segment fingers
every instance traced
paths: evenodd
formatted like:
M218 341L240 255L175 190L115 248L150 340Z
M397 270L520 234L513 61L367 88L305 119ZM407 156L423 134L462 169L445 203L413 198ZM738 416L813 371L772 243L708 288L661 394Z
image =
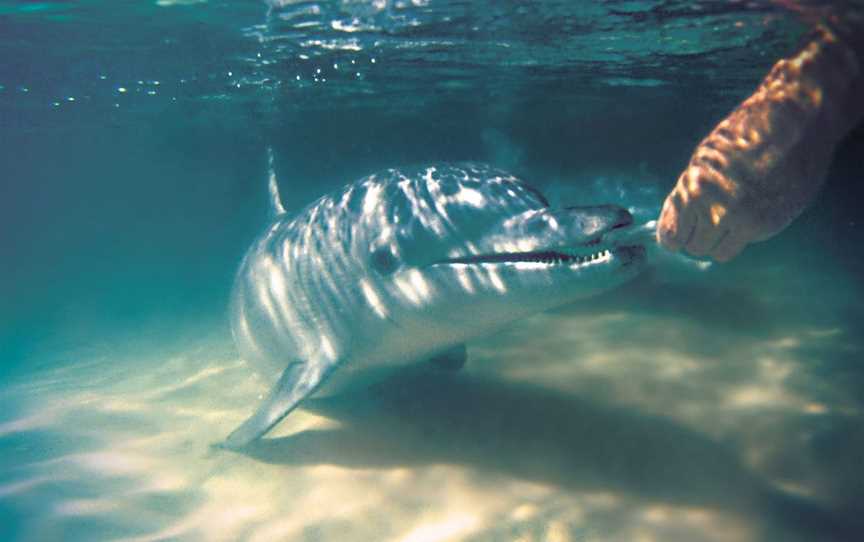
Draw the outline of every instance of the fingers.
M748 244L748 238L739 232L729 231L719 242L715 248L711 251L710 256L718 262L725 263L737 256Z
M685 207L679 207L671 194L658 222L657 237L663 246L672 250L683 250L692 256L699 257L707 256L719 262L726 262L737 256L752 239L745 225L731 221L726 217L717 218L717 213L705 210L694 202Z
M698 257L706 256L717 245L728 230L720 229L717 225L713 224L700 213L697 217L696 225L687 245L685 245L685 249L690 255Z
M734 206L727 187L712 177L713 172L691 167L681 175L676 186L666 199L657 226L657 240L663 246L672 251L683 250L692 256L699 257L709 256L717 261L728 261L738 254L752 239L752 235L748 236L749 228L728 211Z
M678 187L669 195L665 200L657 226L657 239L660 244L669 250L676 251L685 246L692 235L696 220L696 216L684 202Z

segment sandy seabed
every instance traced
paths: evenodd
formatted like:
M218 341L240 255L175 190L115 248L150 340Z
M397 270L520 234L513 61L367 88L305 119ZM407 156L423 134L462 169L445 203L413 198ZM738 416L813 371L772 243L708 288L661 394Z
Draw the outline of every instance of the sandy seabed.
M837 276L831 291L812 294L818 276L764 268L756 275L744 273L708 288L704 281L660 282L648 275L613 294L531 318L469 345L469 362L464 370L449 374L419 364L396 370L359 370L355 385L305 403L264 440L242 454L210 449L249 414L268 386L237 356L228 336L202 336L166 347L144 339L120 352L95 348L65 353L61 362L5 382L0 393L0 509L14 522L13 536L21 540L391 541L396 542L483 541L749 542L863 539L860 524L864 491L862 320L853 279ZM755 293L737 284L771 284Z

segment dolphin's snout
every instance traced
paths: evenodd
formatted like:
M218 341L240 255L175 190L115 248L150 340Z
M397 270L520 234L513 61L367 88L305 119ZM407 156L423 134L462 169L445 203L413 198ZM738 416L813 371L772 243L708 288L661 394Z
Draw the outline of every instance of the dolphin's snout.
M601 235L612 230L629 226L633 223L633 217L626 209L613 205L599 205L597 206L575 206L567 207L563 210L572 221L578 230L574 234L588 236Z

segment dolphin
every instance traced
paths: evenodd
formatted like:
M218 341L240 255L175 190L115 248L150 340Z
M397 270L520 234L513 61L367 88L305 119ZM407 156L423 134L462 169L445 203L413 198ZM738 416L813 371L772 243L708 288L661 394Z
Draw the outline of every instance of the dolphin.
M236 274L230 309L233 336L241 357L276 382L255 413L229 435L220 447L237 450L260 438L341 368L399 364L430 358L441 368L458 369L465 361L465 342L521 318L608 290L634 277L644 265L645 251L641 245L624 245L621 232L632 225L632 217L625 209L609 205L552 209L539 191L512 175L482 163L435 164L374 173L316 201L295 216L285 213L271 165L270 186L272 222L248 250Z

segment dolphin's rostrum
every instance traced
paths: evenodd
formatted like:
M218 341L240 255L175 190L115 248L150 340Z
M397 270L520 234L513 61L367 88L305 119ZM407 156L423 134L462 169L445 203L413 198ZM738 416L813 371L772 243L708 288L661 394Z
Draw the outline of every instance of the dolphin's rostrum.
M643 247L619 245L613 238L633 221L627 210L612 206L550 208L542 194L513 176L483 164L464 163L387 170L362 179L333 194L322 197L293 218L282 211L274 181L270 183L276 218L245 256L237 274L232 299L232 331L241 356L266 375L278 380L255 414L231 434L222 446L239 449L267 432L340 367L403 362L438 356L447 367L458 367L463 342L514 320L606 290L636 275L644 259Z

